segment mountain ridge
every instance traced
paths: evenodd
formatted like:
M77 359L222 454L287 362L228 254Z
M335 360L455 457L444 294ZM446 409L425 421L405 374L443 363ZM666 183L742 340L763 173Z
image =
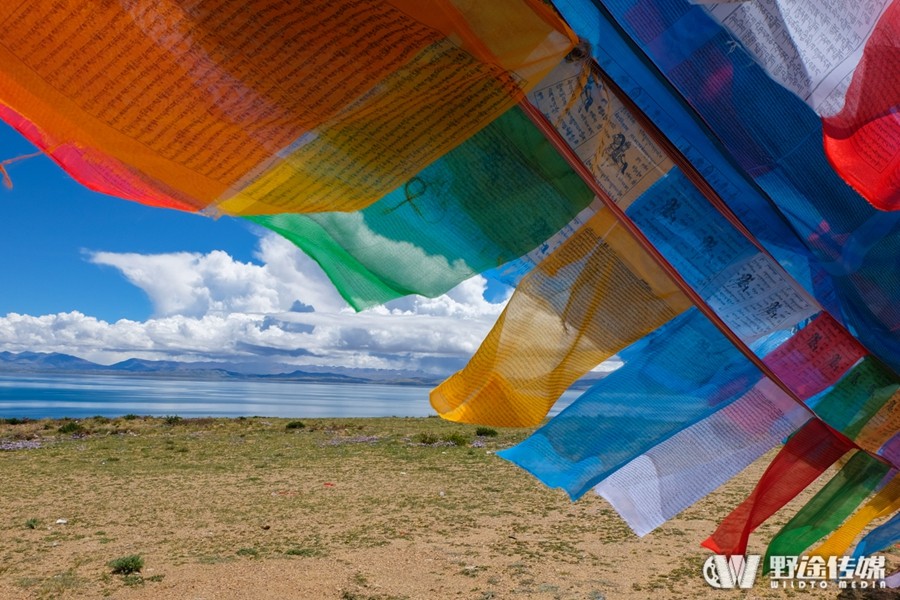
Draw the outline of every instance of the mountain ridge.
M301 381L313 383L342 383L408 385L437 385L444 377L419 372L404 370L353 369L346 367L329 367L283 365L286 370L274 373L242 372L239 365L222 364L203 362L194 363L190 362L165 360L158 361L136 358L130 358L107 366L62 353L45 353L28 351L19 353L4 351L0 353L0 373L13 374L23 373L121 375L153 377L203 379L226 379L268 381Z
M435 374L412 370L398 370L309 365L303 366L281 364L267 365L268 369L283 368L281 372L266 372L253 371L251 365L163 360L158 361L136 358L130 358L107 366L63 353L47 353L27 351L18 353L0 350L0 374L68 374L115 375L152 378L289 382L437 386L448 374ZM606 373L592 373L572 384L571 389L585 389L606 375Z

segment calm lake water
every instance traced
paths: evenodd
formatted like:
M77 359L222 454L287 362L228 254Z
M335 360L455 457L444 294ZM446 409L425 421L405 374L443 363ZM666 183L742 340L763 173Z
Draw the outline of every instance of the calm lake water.
M308 418L333 417L426 416L435 414L428 401L429 387L364 384L328 384L285 382L214 381L172 380L118 376L18 376L0 376L0 417L58 418L63 417L81 418L98 415L113 417L131 413L139 415L179 415L185 417L211 416L216 417L257 416ZM556 414L575 399L581 391L569 391L564 394L551 413Z

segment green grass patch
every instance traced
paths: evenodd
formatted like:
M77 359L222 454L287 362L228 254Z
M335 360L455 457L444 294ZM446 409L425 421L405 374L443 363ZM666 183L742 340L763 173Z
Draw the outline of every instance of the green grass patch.
M290 556L315 557L319 557L325 555L326 553L320 549L307 547L292 547L285 551L284 554Z
M419 444L432 445L438 443L441 439L436 435L429 432L421 432L413 435L412 441Z
M464 434L460 432L451 432L441 437L442 441L447 442L455 446L465 446L469 444L470 438Z
M144 568L144 559L139 555L135 554L121 557L113 560L107 563L113 574L129 575L134 573L138 573Z
M57 428L57 432L63 434L73 434L80 433L85 431L84 427L77 421L67 421Z

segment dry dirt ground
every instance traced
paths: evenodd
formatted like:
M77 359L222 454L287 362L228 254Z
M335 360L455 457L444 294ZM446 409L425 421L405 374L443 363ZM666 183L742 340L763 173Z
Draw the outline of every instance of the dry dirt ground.
M711 496L643 539L637 538L603 500L589 494L575 504L492 453L524 438L525 430L502 430L497 437L477 437L475 428L428 419L310 419L289 429L287 419L174 419L130 418L0 424L0 447L17 448L0 452L0 599L9 600L43 598L391 600L410 599L538 599L581 600L668 598L838 598L838 591L772 590L761 575L753 590L714 590L704 583L700 566L710 553L699 546L720 519L746 496L767 464L765 458ZM750 553L764 553L766 542L802 502L800 498L751 537ZM144 561L140 573L113 574L109 561L136 554ZM888 554L888 565L897 565L900 554Z

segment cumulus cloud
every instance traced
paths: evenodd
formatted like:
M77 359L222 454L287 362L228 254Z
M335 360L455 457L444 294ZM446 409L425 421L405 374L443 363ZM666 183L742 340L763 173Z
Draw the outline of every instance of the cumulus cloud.
M335 309L346 305L317 266L285 239L272 235L261 238L257 257L263 264L259 265L237 261L221 250L203 254L186 252L148 255L129 253L95 252L88 257L92 263L116 268L133 284L143 290L152 302L157 317L178 315L196 317L212 314L246 313L266 314L288 310L298 301L315 309Z
M395 300L373 310L380 313L428 315L438 317L453 317L465 319L496 318L505 304L506 299L499 303L490 302L483 298L487 282L482 276L477 275L464 281L443 295L435 298L427 298L420 296L409 296Z
M256 264L237 261L225 252L154 254L96 252L88 256L92 263L117 269L130 282L146 293L155 309L152 317L143 322L124 320L111 323L77 312L38 316L10 314L0 318L0 349L63 352L106 364L133 357L157 360L213 360L229 362L264 358L286 364L446 371L457 368L475 351L505 304L484 300L485 279L477 275L439 298L408 297L355 314L337 293L317 264L281 237L270 234L260 237Z
M318 311L334 311L347 309L347 304L333 286L318 264L302 252L289 241L275 234L265 234L260 240L256 257L263 265L270 278L270 283L277 292L280 299L280 309L290 310L296 300Z
M362 249L377 249L384 252L383 256L389 256L393 266L391 273L393 283L404 289L438 289L449 273L453 273L458 280L472 275L472 269L461 259L449 261L447 257L439 253L430 254L421 247L408 241L392 239L373 230L362 212L354 213L325 213L318 215L318 219L343 247Z

